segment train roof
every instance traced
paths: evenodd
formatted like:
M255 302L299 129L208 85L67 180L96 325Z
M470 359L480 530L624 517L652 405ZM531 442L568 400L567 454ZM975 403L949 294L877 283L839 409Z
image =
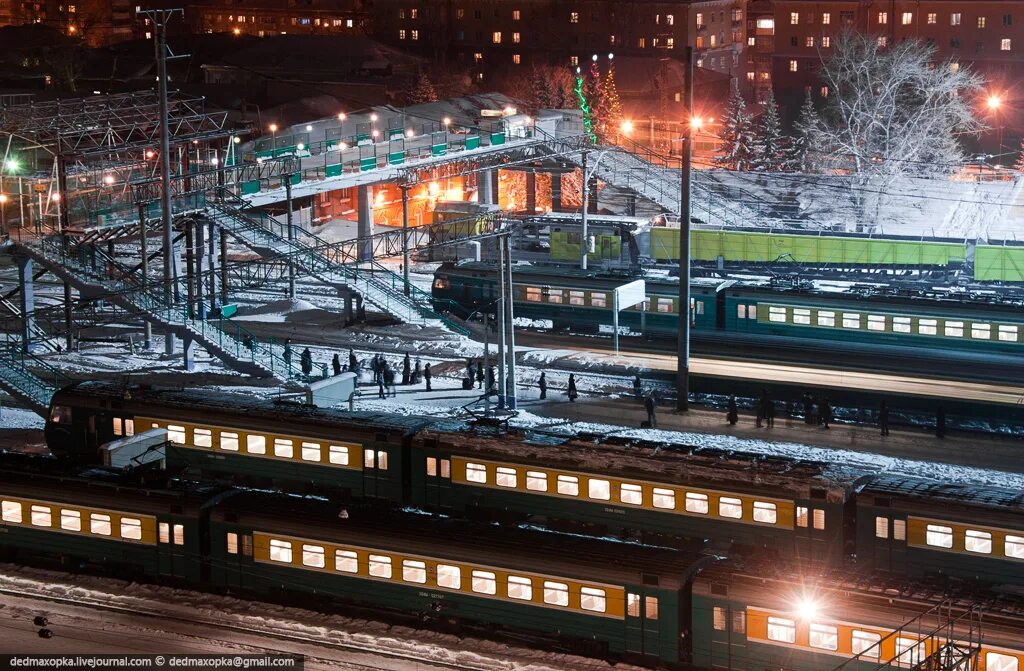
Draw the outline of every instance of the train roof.
M890 474L871 475L859 491L877 496L925 500L938 506L944 503L964 504L1024 513L1024 490L1016 490L996 487L951 483L909 476Z

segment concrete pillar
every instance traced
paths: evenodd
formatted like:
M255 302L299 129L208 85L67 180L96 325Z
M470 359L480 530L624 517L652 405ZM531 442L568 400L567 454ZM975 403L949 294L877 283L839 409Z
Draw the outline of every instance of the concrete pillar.
M220 283L221 301L222 305L228 303L229 280L228 273L227 257L228 233L227 229L219 228L220 238L220 251L219 255L220 261Z
M551 192L552 210L557 212L562 210L562 182L561 173L551 173Z
M534 215L536 211L536 173L531 171L526 173L525 185L526 195L525 209L528 215Z
M490 169L476 172L477 181L478 199L478 203L482 205L492 205L497 203L494 197L493 176L493 172Z
M596 214L599 208L598 203L598 197L597 180L596 176L592 176L588 182L587 187L589 189L588 202L588 212L592 214Z
M195 362L194 358L196 349L196 343L191 337L184 337L182 345L183 351L183 359L184 369L188 372L192 372L195 368Z
M186 287L186 311L189 316L194 318L199 315L196 309L195 272L195 223L190 220L185 220L185 265Z
M20 296L21 328L22 344L25 351L34 352L37 346L32 339L34 325L34 296L33 273L33 261L28 258L17 258L18 274L20 289L19 298Z
M636 209L637 201L636 194L632 192L628 192L626 195L626 204L625 202L627 216L636 216Z
M495 169L491 171L491 179L490 177L492 193L490 202L496 205L500 203L499 196L499 169Z
M64 304L65 340L66 350L69 352L74 349L73 328L73 308L71 286L68 282L63 282Z
M370 261L373 257L372 241L373 227L373 194L372 187L368 185L359 185L357 193L357 210L358 230L357 235L359 243L358 248L359 261Z
M197 313L200 319L206 319L205 284L207 267L206 246L206 224L202 221L197 221L195 225L195 277L196 291Z
M218 271L220 260L218 241L219 237L219 227L211 221L209 225L208 246L207 254L209 261L209 272L208 295L212 307L218 307L220 304L218 286Z

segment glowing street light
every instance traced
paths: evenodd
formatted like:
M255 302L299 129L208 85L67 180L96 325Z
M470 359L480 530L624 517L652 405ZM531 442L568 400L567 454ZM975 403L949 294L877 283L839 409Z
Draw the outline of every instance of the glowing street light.
M239 28L235 27L233 30L233 34L236 36L238 36L241 34L241 30Z
M104 184L108 185L112 185L116 179L112 176L114 175L106 174L108 175L104 175L103 180Z
M62 199L59 192L54 192L51 196L51 200L54 202L58 202Z
M411 138L415 136L414 130L410 128L405 131L405 135L407 138Z
M312 125L308 124L305 127L306 132L311 132L313 129Z
M276 134L278 129L278 125L276 123L270 123L269 128L272 134L271 157L275 156L276 148Z
M1002 103L1001 95L995 94L991 94L987 99L986 103L988 108L993 111L997 110L1001 107Z
M3 166L4 170L9 173L13 173L17 171L19 167L17 160L12 157L6 159Z
M339 121L344 121L347 117L347 115L343 112L339 112L341 113L338 113L337 117Z
M821 612L821 606L813 597L804 596L796 603L796 612L799 618L804 621L815 620Z
M693 116L695 117L691 117L690 124L691 130L698 131L702 128L704 121L701 117L697 116Z
M628 136L634 129L634 123L630 120L624 120L620 126L622 133Z

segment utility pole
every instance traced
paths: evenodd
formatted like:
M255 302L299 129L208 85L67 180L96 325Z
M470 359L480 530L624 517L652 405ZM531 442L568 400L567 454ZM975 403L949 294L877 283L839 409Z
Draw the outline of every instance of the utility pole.
M406 296L410 295L409 267L410 263L409 242L409 193L410 185L404 184L400 185L402 196L402 244L403 266L403 289Z
M582 210L581 214L580 261L580 269L586 271L588 267L588 261L587 257L588 247L587 241L588 235L589 181L587 173L587 159L588 153L585 149L581 154L582 192L581 196Z
M287 239L291 243L295 240L293 218L293 210L291 174L286 174L283 181L286 193L287 211L286 209ZM289 250L288 273L288 283L287 298L294 299L296 295L296 272L295 263L292 259L294 252L294 248L290 243Z
M683 96L684 108L683 139L681 153L679 279L679 322L677 352L677 410L688 411L690 335L690 237L691 203L691 167L693 126L692 128L694 75L692 47L686 47L686 71Z
M176 13L183 14L183 9L178 8L145 10L140 13L149 18L154 27L155 56L157 65L158 91L160 104L160 149L159 153L161 180L161 214L163 229L164 292L164 301L167 306L173 305L175 294L173 283L173 224L170 199L171 182L170 143L167 71L167 59L180 57L169 53L167 42L167 25ZM175 349L175 336L168 330L165 334L165 354L172 355Z
M505 303L505 320L507 331L507 352L508 360L506 369L505 407L509 410L517 410L516 368L514 328L514 293L512 281L512 261L510 232L499 237L505 253L503 255L505 263L504 268L499 270L504 273L506 278L504 283L505 294L502 298Z

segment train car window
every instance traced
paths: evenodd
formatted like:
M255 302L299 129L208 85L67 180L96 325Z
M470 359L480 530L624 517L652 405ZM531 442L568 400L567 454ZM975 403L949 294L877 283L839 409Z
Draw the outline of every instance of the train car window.
M599 479L588 479L588 497L592 499L603 500L610 500L610 481Z
M204 447L208 448L212 447L212 432L210 429L198 428L193 429L193 445L200 447Z
M824 327L835 327L836 321L835 312L829 311L819 311L817 314L817 325Z
M1008 557L1013 558L1024 559L1024 536L1008 535L1005 536L1004 545L1004 554Z
M946 548L952 548L953 540L952 528L940 525L928 524L926 528L926 544L932 546Z
M998 331L998 337L1000 341L1009 342L1017 342L1018 338L1018 327L1009 325L1000 325Z
M674 312L674 303L672 299L666 299L662 298L657 300L656 305L657 312L662 313L670 313Z
M793 308L793 324L809 325L811 322L811 313L809 309Z
M901 333L911 333L912 330L911 325L911 318L907 317L893 317L892 320L893 325L892 328L894 332Z
M379 450L376 452L377 466L377 470L388 470L388 453L383 450Z
M732 629L733 633L746 634L746 612L741 610L732 612Z
M507 580L507 596L512 599L531 601L533 597L532 584L532 580L529 578L510 575Z
M441 478L450 478L450 459L441 459Z
M868 330L877 331L884 331L886 327L886 317L882 315L868 315L867 320L867 326Z
M713 609L713 629L717 631L726 631L727 620L726 611L724 607L715 606Z
M246 437L247 438L246 442L247 452L253 454L266 454L266 437L261 435L253 435L251 434Z
M559 304L563 303L563 294L562 290L558 289L548 289L548 302L550 303Z
M899 541L906 541L906 520L893 520L893 539Z
M184 426L174 425L168 425L167 428L168 440L173 443L184 445L186 441L186 432Z
M515 488L517 485L517 473L516 469L507 467L497 467L495 479L495 484L500 487Z
M392 578L392 562L390 556L369 554L369 575L384 578Z
M659 605L657 597L649 596L645 596L645 618L648 620L657 620L659 617Z
M20 502L6 501L2 501L0 504L2 507L2 520L5 522L18 523L22 523L22 505Z
M875 523L875 537L881 539L889 539L889 519L881 516L876 516Z
M325 568L325 549L321 546L302 544L302 565L318 568Z
M90 514L90 530L92 534L107 536L111 536L111 519L110 515L95 513Z
M437 474L437 459L434 457L427 457L426 462L426 475L428 476L435 477Z
M219 436L219 445L220 449L230 451L239 451L239 438L237 433L220 431Z
M933 319L918 319L918 333L924 335L937 335L937 320Z
M173 544L178 546L184 545L184 526L181 524L174 524L172 528L173 530Z
M675 506L675 492L672 490L661 488L653 488L653 506L656 508L674 510Z
M768 616L767 637L769 640L786 643L795 643L796 633L796 624L794 620L784 618Z
M719 498L719 516L727 518L731 518L738 519L742 518L742 502L739 498L725 497Z
M30 509L30 521L33 526L48 527L52 527L52 512L50 506L32 505Z
M535 491L546 492L548 488L547 474L543 472L531 471L527 471L526 476L526 488L531 491Z
M639 485L625 483L620 485L620 502L631 505L642 505L642 487Z
M971 328L971 337L974 339L980 339L991 340L991 325L989 324L972 323Z
M335 570L348 573L358 573L358 557L357 553L353 551L343 550L338 549L335 553Z
M813 528L816 530L825 530L825 511L821 509L815 509L812 516Z
M590 302L591 306L596 307L603 308L607 307L607 294L600 292L592 292L590 298Z
M702 514L708 514L709 510L709 505L708 496L704 494L692 492L686 492L685 508L687 512Z
M693 309L696 315L704 315L704 301L696 301Z
M253 549L252 536L248 534L244 534L242 537L242 552L243 556L251 557L253 553Z
M292 546L291 542L282 540L270 539L270 550L269 557L271 561L286 563L292 563Z
M640 617L640 595L633 593L627 593L626 612L627 616L632 617Z
M165 522L161 522L158 526L158 539L159 543L167 544L171 542L170 524Z
M606 592L602 589L587 587L582 587L580 605L581 609L596 612L606 612Z
M425 562L414 560L403 560L402 571L402 579L407 582L422 584L426 583L427 577Z
M875 660L879 659L881 635L876 633L858 630L852 630L852 651L855 655L860 654L864 660Z
M964 331L964 322L960 321L946 321L944 325L944 333L946 337L963 337Z
M642 310L648 312L650 311L651 305L651 298L647 297L644 301L642 305ZM634 307L635 310L638 307Z
M834 626L812 623L810 624L809 645L810 647L833 651L838 649L838 628Z
M985 657L986 671L1018 671L1019 667L1019 660L1016 656L992 652L987 652Z
M60 525L62 529L78 532L81 532L81 514L78 510L61 509L61 520Z
M442 564L437 564L437 582L438 586L453 589L461 589L461 569L457 566Z
M769 307L769 322L787 322L787 308L783 307Z
M226 550L228 554L238 554L238 534L233 532L228 532L226 535Z
M988 532L973 530L967 530L965 536L965 551L981 554L992 554L992 534Z
M900 665L917 667L920 663L924 656L925 648L924 643L916 639L897 637L896 642L897 660Z
M54 405L51 410L49 419L51 423L58 424L70 424L72 420L72 412L71 408L66 406Z
M301 459L306 461L321 462L321 447L320 443L303 441L301 444Z
M542 302L543 299L541 289L537 287L526 287L526 300L530 302Z
M473 592L485 594L496 594L496 578L494 573L485 571L472 570L472 581L471 588Z
M579 484L578 477L566 475L558 475L557 480L557 492L560 494L570 496L578 496L579 492Z
M124 436L131 436L135 435L134 426L134 419L130 418L124 420Z
M543 599L546 604L562 606L567 606L569 602L569 589L567 584L553 581L544 581L543 586Z
M466 477L467 481L481 483L486 483L487 479L487 469L486 465L473 463L466 463Z
M115 417L112 418L113 434L116 436L123 436L123 422L122 418Z
M859 329L861 325L861 317L860 313L844 313L842 315L842 324L843 328L852 329Z
M291 458L294 456L294 445L292 439L274 438L274 455L278 457Z
M585 304L585 292L581 291L571 290L569 292L569 303L572 305L576 305L581 306Z
M755 501L753 505L753 517L754 521L769 524L777 524L777 507L774 503Z
M746 304L737 304L737 319L746 319Z
M122 517L120 521L120 536L125 539L134 540L141 540L142 536L142 525L141 520L134 518L126 518Z
M799 527L804 528L808 527L808 508L804 506L797 506L795 515L796 519L796 526Z
M349 465L349 450L347 446L329 445L328 454L328 459L331 464L345 465Z

